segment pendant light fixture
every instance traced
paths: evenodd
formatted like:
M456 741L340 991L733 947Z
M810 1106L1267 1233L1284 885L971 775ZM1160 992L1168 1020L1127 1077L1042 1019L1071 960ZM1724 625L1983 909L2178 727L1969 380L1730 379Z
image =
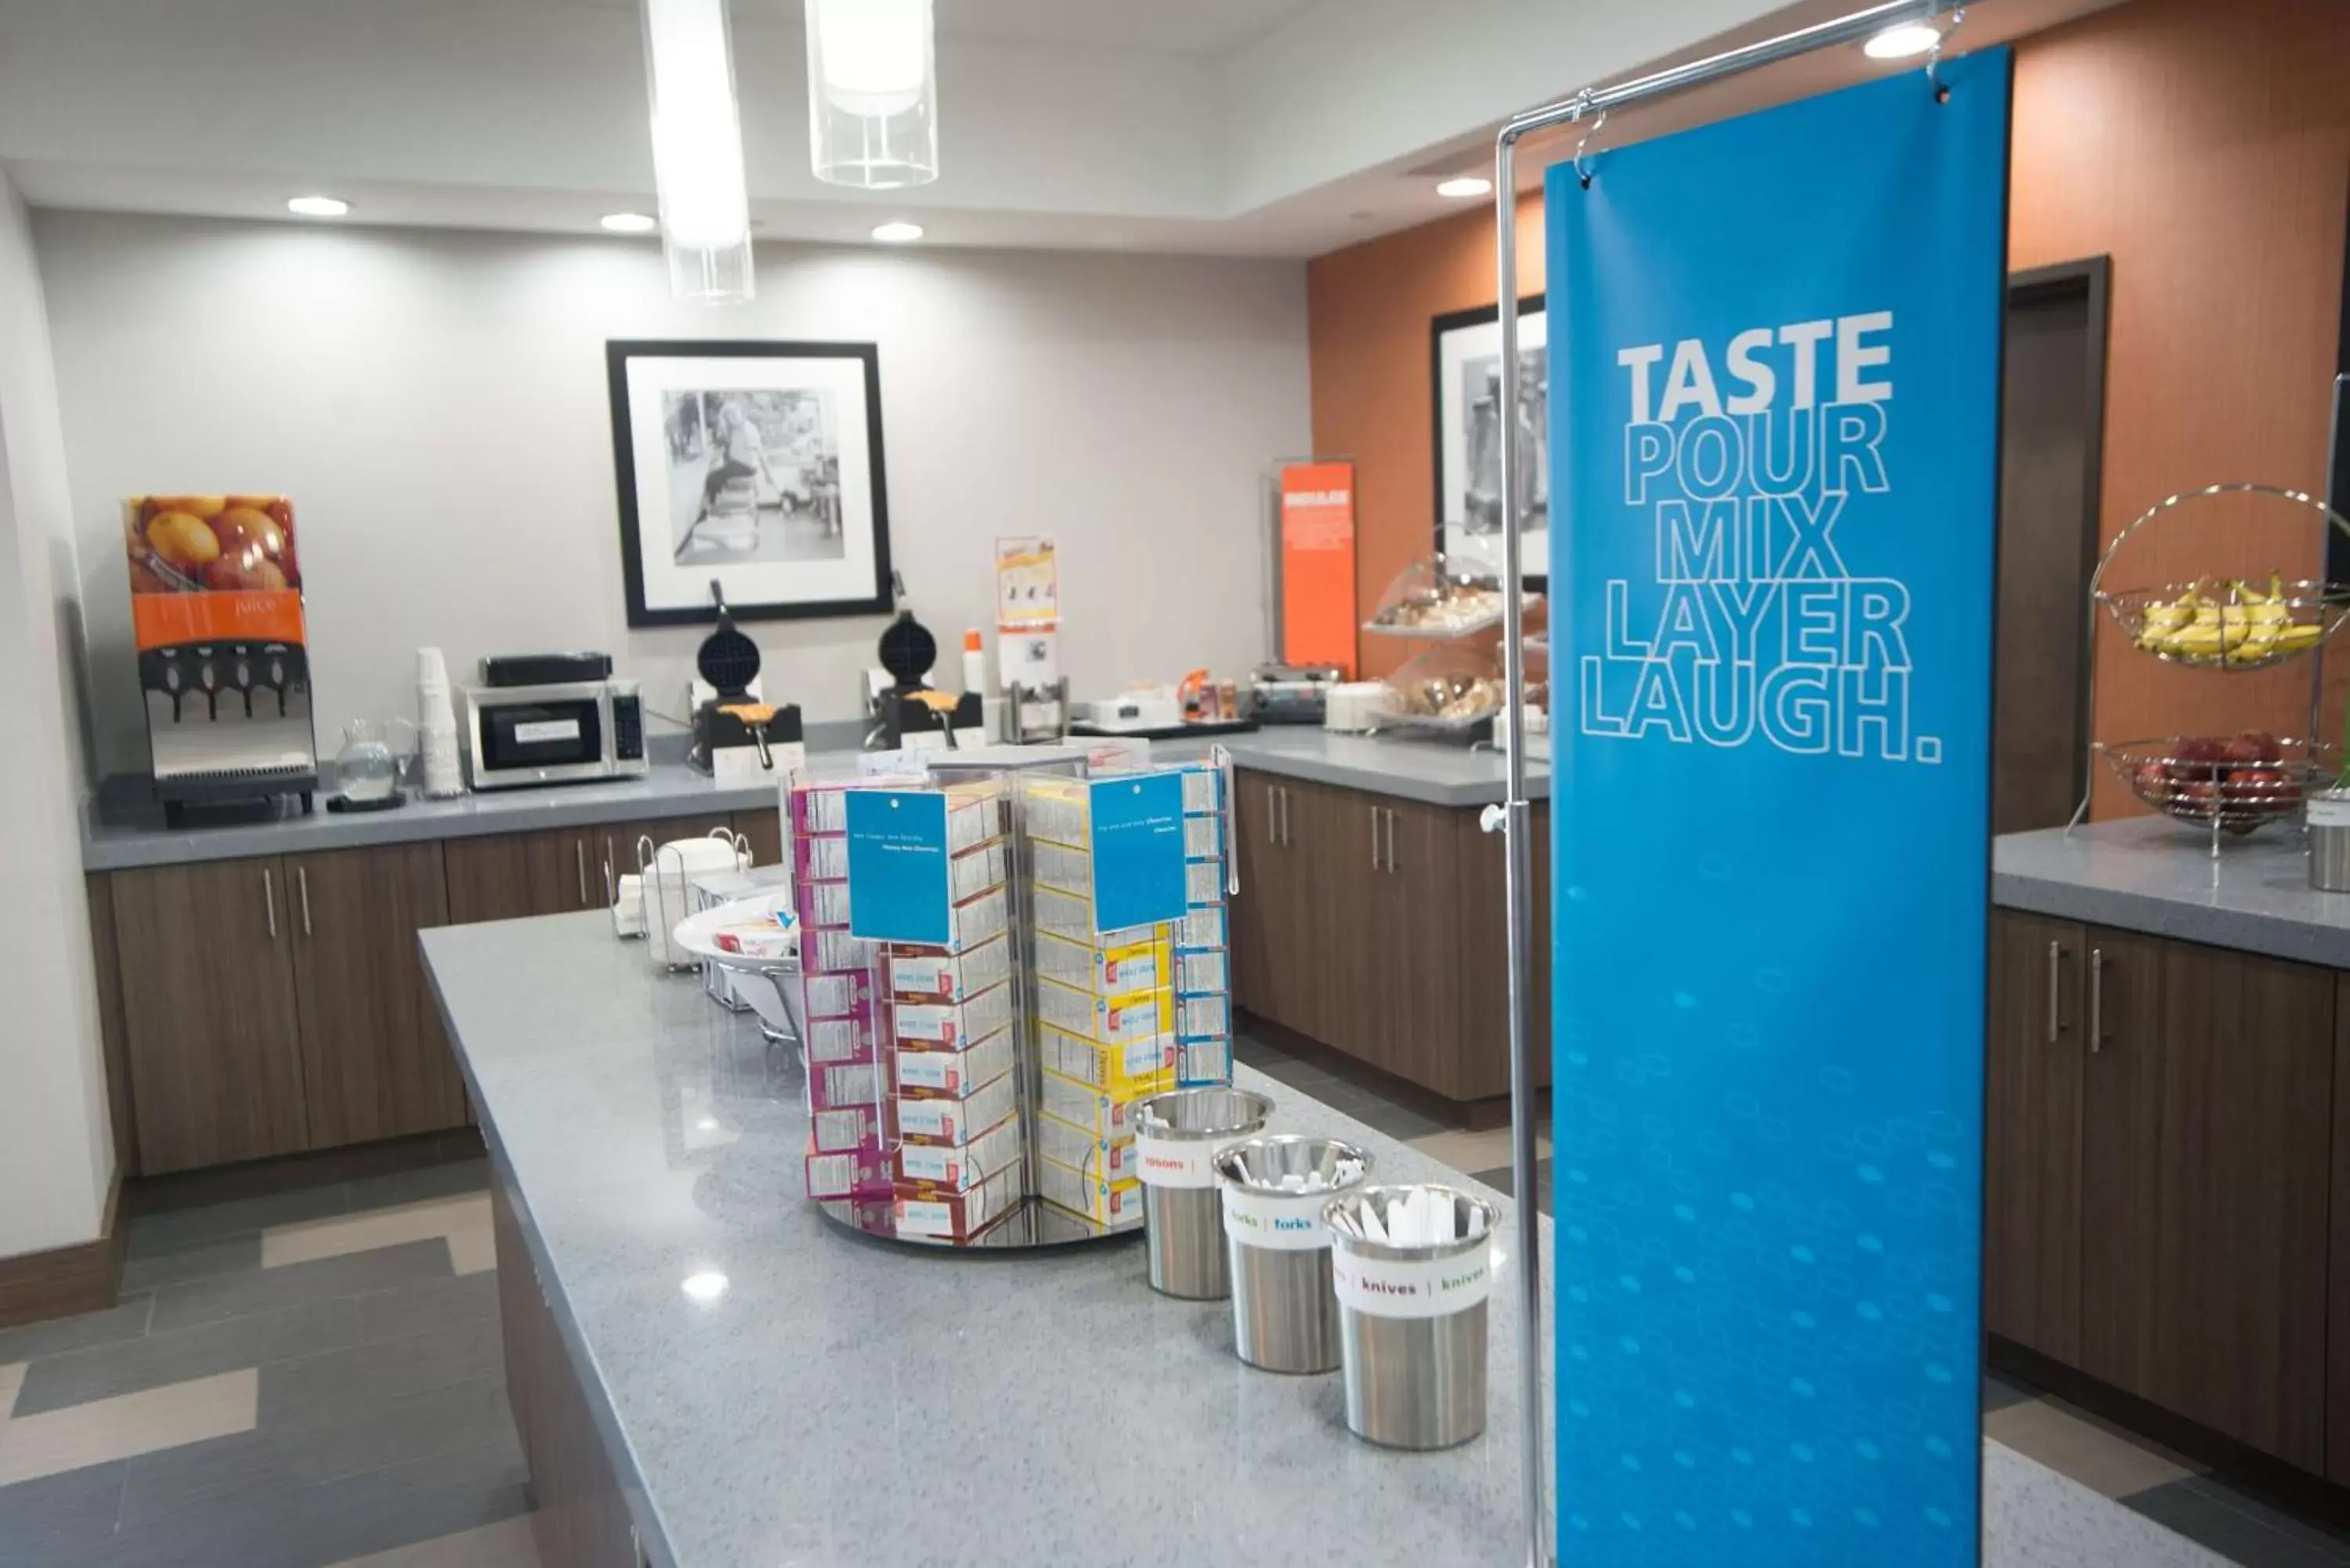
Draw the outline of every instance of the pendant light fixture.
M744 302L754 295L747 193L724 0L643 0L653 148L660 223L674 297L714 302Z
M818 179L836 184L870 189L897 188L933 182L938 174L932 0L806 0L813 171Z

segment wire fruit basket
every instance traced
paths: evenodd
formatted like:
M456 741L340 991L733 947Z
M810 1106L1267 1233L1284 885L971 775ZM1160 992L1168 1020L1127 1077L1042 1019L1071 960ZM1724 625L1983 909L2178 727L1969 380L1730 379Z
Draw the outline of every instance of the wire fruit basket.
M2230 736L2184 736L2103 744L2095 749L2143 804L2175 819L2241 835L2296 813L2309 794L2334 783L2341 772L2341 748L2325 742L2280 738L2262 732L2248 732Z
M2138 649L2162 660L2202 670L2245 671L2272 667L2303 654L2330 638L2350 614L2350 591L2340 586L2309 580L2287 582L2273 576L2265 588L2246 582L2208 579L2148 588L2100 590L2095 597Z

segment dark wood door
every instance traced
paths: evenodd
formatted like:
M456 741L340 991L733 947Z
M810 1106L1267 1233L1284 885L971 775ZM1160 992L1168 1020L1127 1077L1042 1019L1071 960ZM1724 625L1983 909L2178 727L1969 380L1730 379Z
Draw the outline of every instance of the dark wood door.
M450 922L440 846L422 844L289 857L286 866L294 888L295 965L310 1146L325 1147L462 1126L467 1120L464 1090L422 970L416 932Z
M1994 910L1990 927L1987 1006L1984 1256L1986 1329L2068 1364L2079 1359L2082 1293L2082 1155L2085 1035L2082 993L2086 940L2080 925L2009 910Z
M1504 1096L1509 1089L1506 889L1506 846L1502 835L1484 832L1477 808L1453 811L1458 858L1458 934L1461 1099ZM1548 801L1537 801L1531 807L1534 909L1529 1012L1535 1087L1550 1085L1553 1054L1551 977L1553 940Z
M2336 977L2328 970L2175 942L2164 954L2163 1023L2158 1118L2158 1179L2141 1196L2157 1215L2149 1397L2199 1422L2311 1471L2325 1462L2324 1380L2327 1217Z
M2079 1366L2095 1376L2150 1397L2156 1378L2159 1221L2155 1197L2159 1179L2165 948L2160 940L2099 928L2084 931L2083 977L2080 981L2082 1061ZM2086 1014L2092 1003L2097 1017L2093 1031Z
M1315 786L1244 769L1235 774L1234 851L1242 886L1229 910L1235 999L1241 1007L1271 1022L1319 1039L1321 981L1316 970L1315 932L1321 924L1314 884L1315 846L1327 835Z
M600 869L589 860L588 829L575 828L452 839L442 846L450 923L467 924L567 912L600 906Z
M1487 1090L1471 1079L1461 1004L1459 948L1451 937L1460 902L1459 835L1454 811L1389 797L1373 797L1369 803L1378 826L1377 891L1367 936L1374 967L1367 990L1378 1001L1364 1025L1375 1064L1408 1081L1454 1099L1507 1091L1505 1046L1499 1089Z
M2328 1401L2326 1475L2336 1485L2350 1485L2350 973L2337 976L2335 1014L2330 1205L2327 1376Z
M2011 282L2006 324L2002 409L1994 699L1993 831L2002 833L2060 826L2069 820L2079 795L2086 756L2086 589L2097 551L2098 472L2102 442L2105 290L2103 262L2020 275Z
M1405 988L1397 971L1408 963L1407 944L1395 931L1399 899L1385 869L1384 798L1348 789L1315 785L1299 796L1296 833L1305 846L1303 870L1311 879L1318 923L1306 1002L1312 1021L1305 1032L1338 1052L1387 1071L1395 1071L1403 1026L1395 1014Z
M294 911L284 867L272 857L117 872L113 887L116 944L120 968L124 1038L141 1173L149 1176L299 1151L308 1145L298 1018L293 974Z
M772 867L782 863L784 846L781 815L776 808L735 812L732 818L733 829L748 842L754 867Z

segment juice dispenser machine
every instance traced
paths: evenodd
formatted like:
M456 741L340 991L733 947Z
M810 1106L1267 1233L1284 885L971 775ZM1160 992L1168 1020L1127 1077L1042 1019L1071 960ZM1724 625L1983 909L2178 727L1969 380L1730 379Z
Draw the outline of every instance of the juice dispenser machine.
M142 495L125 502L126 547L139 678L148 723L156 793L172 825L179 826L186 805L298 795L305 814L311 809L317 774L301 583L291 504L284 495Z

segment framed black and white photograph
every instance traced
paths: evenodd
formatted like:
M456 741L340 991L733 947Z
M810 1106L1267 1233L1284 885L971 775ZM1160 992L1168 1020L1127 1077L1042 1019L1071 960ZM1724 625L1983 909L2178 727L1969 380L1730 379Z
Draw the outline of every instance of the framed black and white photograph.
M607 346L629 623L632 627L712 621L713 578L739 619L812 618L884 612L892 607L877 348L874 344L722 341L611 341Z
M1501 572L1500 336L1498 306L1482 306L1434 317L1430 335L1435 416L1436 545L1455 568L1498 579ZM1528 576L1546 576L1549 484L1546 323L1543 296L1535 296L1520 302L1518 428L1514 456L1523 528L1523 570Z

